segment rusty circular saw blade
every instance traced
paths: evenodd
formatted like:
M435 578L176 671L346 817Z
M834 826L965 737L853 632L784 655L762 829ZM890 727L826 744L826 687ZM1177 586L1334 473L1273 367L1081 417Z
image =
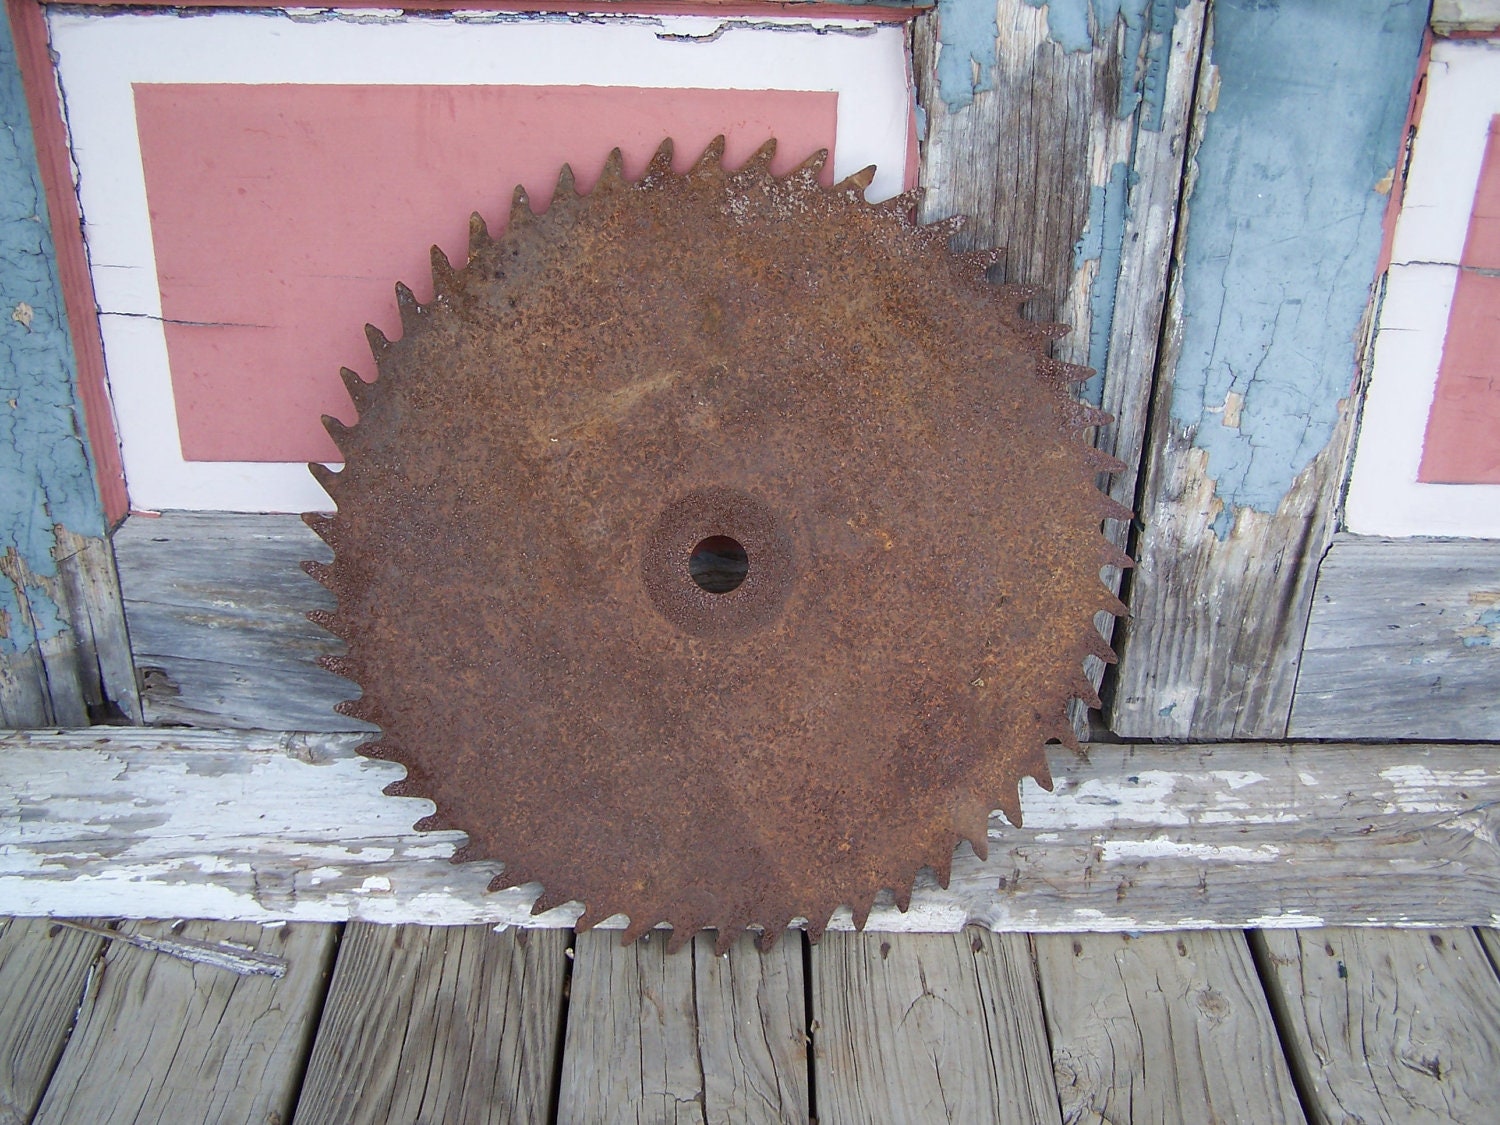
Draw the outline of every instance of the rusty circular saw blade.
M537 910L582 901L580 928L625 913L627 940L665 921L677 946L701 928L716 928L722 946L750 926L768 943L799 918L815 938L842 904L862 923L883 888L904 908L921 867L944 882L960 839L983 855L992 808L1019 822L1018 782L1028 774L1050 788L1044 743L1074 743L1066 706L1074 696L1098 706L1081 662L1114 657L1093 624L1097 612L1123 610L1100 580L1101 565L1128 563L1101 536L1101 518L1127 515L1094 487L1103 459L1081 437L1107 417L1070 399L1067 385L1087 373L1045 357L1058 328L1021 319L1025 291L985 281L986 257L948 252L949 226L916 226L911 197L866 204L867 173L821 188L822 155L782 178L770 174L771 144L739 170L725 169L717 141L685 174L672 172L669 141L638 182L625 180L617 152L588 196L576 194L567 169L547 212L536 216L519 188L505 233L492 239L476 215L467 263L457 270L434 248L434 299L423 305L398 285L404 334L394 342L369 329L379 377L370 384L345 371L359 424L325 420L346 461L340 473L313 466L339 512L306 519L334 549L333 563L308 569L338 596L337 612L314 616L349 646L327 664L364 692L339 708L382 728L363 753L404 763L409 774L387 792L432 798L438 811L417 827L462 829L470 840L456 858L502 862L492 888L541 882ZM722 546L742 581L721 593L700 587L690 559L704 541Z

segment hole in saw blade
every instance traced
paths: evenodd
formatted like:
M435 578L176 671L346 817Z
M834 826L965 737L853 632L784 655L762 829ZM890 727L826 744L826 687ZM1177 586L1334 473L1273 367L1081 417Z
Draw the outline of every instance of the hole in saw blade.
M728 593L739 587L748 575L749 565L748 554L741 543L729 536L715 535L703 539L691 551L688 566L689 574L697 586L709 593L718 594Z

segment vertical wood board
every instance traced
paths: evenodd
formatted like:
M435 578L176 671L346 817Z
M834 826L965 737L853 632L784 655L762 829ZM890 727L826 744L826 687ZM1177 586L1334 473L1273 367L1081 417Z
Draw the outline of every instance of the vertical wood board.
M1396 930L1332 928L1298 933L1260 932L1251 935L1269 971L1267 982L1291 1061L1310 1100L1309 1113L1315 1122L1339 1125L1352 1121L1478 1122L1492 1119L1500 1102L1500 982L1476 934L1470 930Z
M32 1119L66 1043L90 974L98 962L103 941L96 937L56 925L47 919L0 919L0 1124L22 1125Z
M787 933L768 954L758 951L749 937L743 935L723 958L713 955L714 935L698 934L689 948L668 955L664 935L652 935L622 948L616 934L591 929L577 937L557 1119L560 1125L601 1121L709 1125L806 1122L809 1114L801 934Z
M287 960L284 977L245 976L112 941L84 999L77 1024L35 1118L35 1125L142 1125L169 1121L177 1125L236 1121L260 1123L290 1118L307 1045L322 1001L335 940L334 926L298 923L268 929L242 923L190 922L182 924L182 934L196 940L237 943ZM128 932L163 935L172 929L164 923L127 923Z
M1301 1122L1304 1117L1244 935L1235 931L1135 936L1119 934L1040 935L1035 938L1043 1000L1064 1121L1128 1121L1191 1125L1212 1121Z
M548 1120L561 1027L568 933L556 930L494 932L491 927L377 926L355 922L346 929L295 1112L298 1125L391 1122L527 1123Z
M869 1123L1014 1121L1061 1122L1029 940L1025 935L998 935L972 929L952 935L829 933L811 950L814 1072L820 1121Z
M1127 736L1168 738L1281 737L1286 733L1316 567L1331 536L1354 412L1353 386L1363 360L1385 200L1380 188L1399 159L1402 127L1425 24L1426 4L1344 0L1311 6L1268 6L1252 0L1223 0L1216 4L1194 127L1197 143L1148 444L1148 460L1137 516L1142 526L1110 716L1112 729Z

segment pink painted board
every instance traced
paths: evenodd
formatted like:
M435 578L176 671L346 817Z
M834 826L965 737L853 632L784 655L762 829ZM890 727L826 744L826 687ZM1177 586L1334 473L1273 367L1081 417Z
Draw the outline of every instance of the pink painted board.
M1493 117L1457 280L1432 407L1429 414L1418 480L1425 483L1464 484L1500 484L1500 277L1493 272L1500 269L1500 116Z
M550 201L561 164L571 163L580 191L592 188L612 147L623 149L627 175L637 177L664 136L674 138L680 171L718 134L727 135L726 163L736 166L772 135L780 142L773 170L783 174L817 149L834 147L838 95L826 92L580 87L135 84L135 100L167 346L183 456L188 461L336 461L340 456L318 422L324 412L352 422L355 414L337 374L341 365L375 377L362 327L369 320L393 339L400 334L392 285L404 280L422 300L431 296L428 248L436 241L456 264L465 258L469 212L479 210L494 234L503 229L513 186L523 184L538 211Z

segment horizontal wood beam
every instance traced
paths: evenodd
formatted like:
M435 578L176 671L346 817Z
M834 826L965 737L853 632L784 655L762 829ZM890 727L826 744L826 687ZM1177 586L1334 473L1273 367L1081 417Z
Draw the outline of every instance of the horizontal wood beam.
M1341 925L1459 925L1500 923L1500 745L1258 744L1183 745L1093 744L1081 755L1059 748L1051 756L1056 792L1023 786L1024 829L993 819L987 862L960 847L949 889L922 879L904 915L886 901L870 915L871 930L952 931L974 922L995 930L1056 931ZM431 803L381 795L403 767L358 757L359 735L97 728L63 733L16 732L0 737L0 910L15 915L177 917L568 926L578 914L573 905L530 918L537 886L486 894L496 864L447 864L461 834L412 831ZM847 910L832 925L849 928Z

